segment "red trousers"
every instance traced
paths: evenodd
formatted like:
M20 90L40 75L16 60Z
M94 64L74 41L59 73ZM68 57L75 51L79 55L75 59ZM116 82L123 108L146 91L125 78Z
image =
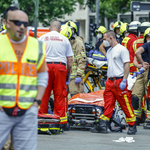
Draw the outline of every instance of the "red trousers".
M101 118L99 119L108 120L111 118L115 105L116 99L119 102L120 106L124 112L126 116L126 121L129 125L133 126L136 120L131 102L132 100L131 94L129 93L128 92L127 87L123 90L120 89L119 86L122 80L123 79L117 79L113 81L112 82L109 78L106 82L106 85L104 93L104 110L103 114L99 117Z
M66 103L67 105L67 88L66 84L67 70L65 65L59 64L47 64L48 68L48 72L49 76L48 85L45 91L44 95L42 99L42 102L40 106L39 113L48 113L48 106L49 98L52 90L53 88L54 98L54 114L60 116L61 122L61 124L67 123L67 118L66 114L67 110Z

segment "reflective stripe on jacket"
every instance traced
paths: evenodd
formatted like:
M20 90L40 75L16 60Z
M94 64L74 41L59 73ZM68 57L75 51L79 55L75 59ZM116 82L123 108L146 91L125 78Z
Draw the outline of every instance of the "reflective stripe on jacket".
M31 37L27 37L27 41L26 46L21 59L19 63L18 60L14 50L12 46L8 36L7 35L3 35L1 36L0 37L0 105L5 108L11 108L15 106L16 106L16 103L20 109L28 109L33 103L35 96L36 98L37 92L37 70L40 69L41 65L42 65L45 58L45 53L46 45L39 41Z
M74 53L73 58L73 63L71 77L72 79L76 77L76 76L83 77L84 77L84 73L86 65L86 60L87 60L85 52L85 48L83 43L80 39L76 37L75 41L71 44L73 51L73 55Z

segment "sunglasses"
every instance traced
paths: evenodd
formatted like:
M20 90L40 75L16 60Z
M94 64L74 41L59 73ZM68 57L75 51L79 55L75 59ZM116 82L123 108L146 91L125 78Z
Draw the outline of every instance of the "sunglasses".
M28 26L28 22L24 22L19 20L10 20L8 21L12 22L17 26L21 26L21 24L23 24L25 28L26 27Z

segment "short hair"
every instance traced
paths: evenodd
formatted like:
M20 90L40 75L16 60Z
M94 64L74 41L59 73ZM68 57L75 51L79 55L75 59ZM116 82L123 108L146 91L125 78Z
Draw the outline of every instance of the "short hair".
M56 19L53 19L50 23L50 25L52 28L61 29L61 22Z
M3 19L7 20L7 17L8 11L12 11L19 10L19 8L15 6L8 6L10 7L6 8L3 14Z
M104 34L108 35L106 36L108 37L112 36L115 40L116 39L116 35L114 31L110 30L106 31Z

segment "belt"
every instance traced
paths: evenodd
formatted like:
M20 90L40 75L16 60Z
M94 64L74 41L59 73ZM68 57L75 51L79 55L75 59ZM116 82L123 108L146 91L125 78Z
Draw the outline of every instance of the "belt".
M60 64L66 66L66 64L62 62L47 62L47 64Z
M112 81L119 79L122 79L123 77L124 76L120 77L114 77L108 78Z

